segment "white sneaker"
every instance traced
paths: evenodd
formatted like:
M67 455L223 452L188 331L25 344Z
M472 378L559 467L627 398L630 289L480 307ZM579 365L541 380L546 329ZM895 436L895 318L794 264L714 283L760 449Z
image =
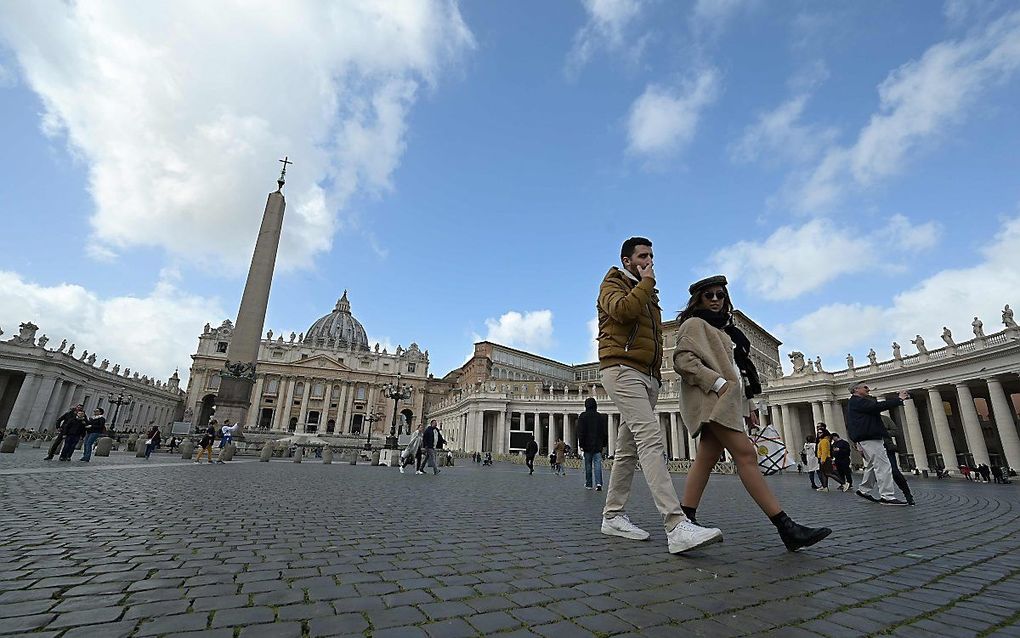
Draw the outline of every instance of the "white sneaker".
M641 529L632 523L627 515L622 514L610 519L603 518L601 533L608 535L612 535L635 540L647 540L650 536L648 532Z
M405 467L401 466L399 468L400 473L403 474L405 473L404 468Z
M688 521L682 521L672 530L667 533L668 548L670 553L680 553L701 546L723 541L721 529L701 527Z
M422 471L416 471L415 475L422 475L425 473Z

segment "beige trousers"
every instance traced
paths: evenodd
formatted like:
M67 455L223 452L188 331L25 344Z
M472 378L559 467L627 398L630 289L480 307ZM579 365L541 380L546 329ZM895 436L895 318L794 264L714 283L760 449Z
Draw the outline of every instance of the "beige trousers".
M615 366L603 370L603 384L621 415L621 425L618 430L615 452L603 516L610 519L624 512L630 494L634 473L639 459L646 480L667 532L686 519L666 465L661 427L654 412L660 384L656 379L627 366Z

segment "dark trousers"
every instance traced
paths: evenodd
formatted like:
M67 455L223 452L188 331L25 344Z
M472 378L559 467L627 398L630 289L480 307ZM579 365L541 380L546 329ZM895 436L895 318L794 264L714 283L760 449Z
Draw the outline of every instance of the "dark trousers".
M68 435L64 439L63 447L59 459L70 459L81 437L79 436Z
M832 474L832 459L831 458L822 462L820 459L820 467L818 473L823 488L828 488L828 480L830 477L834 479L839 480L842 482L837 474Z
M526 456L526 464L529 469L533 474L534 471L534 461L535 457L533 456Z
M887 450L887 454L889 459L892 471L892 477L894 482L907 498L911 495L910 489L908 484L898 465L897 457L894 452Z
M426 460L426 456L423 448L419 448L416 454L416 471L423 471L425 464Z
M837 460L834 461L836 472L841 483L848 484L851 488L853 485L850 460L849 459L843 460Z
M56 436L53 441L49 449L48 454L46 458L48 460L53 458L60 450L60 446L64 439L64 434L61 432L57 432Z

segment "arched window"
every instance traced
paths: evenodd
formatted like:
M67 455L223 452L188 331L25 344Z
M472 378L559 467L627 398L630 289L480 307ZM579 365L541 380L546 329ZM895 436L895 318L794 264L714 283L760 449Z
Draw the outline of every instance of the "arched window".
M299 397L304 395L304 382L298 382L295 387L294 394L295 397Z
M279 378L270 378L266 386L265 394L277 394L279 389Z
M311 398L322 398L324 391L324 383L314 383L311 388Z

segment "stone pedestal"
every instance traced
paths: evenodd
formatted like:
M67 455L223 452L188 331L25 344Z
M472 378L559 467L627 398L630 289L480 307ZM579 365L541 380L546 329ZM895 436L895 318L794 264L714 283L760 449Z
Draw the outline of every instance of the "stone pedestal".
M359 453L357 449L350 450L350 454L349 465L356 465L358 461Z
M260 462L269 462L273 454L273 441L269 441L264 444L262 449L260 453Z
M135 434L131 434L127 440L127 451L135 451L137 446L138 438Z
M232 441L220 449L218 456L219 461L227 462L231 461L236 451L236 446Z
M400 450L385 449L381 451L380 458L380 464L391 467L395 467L399 466L400 456Z
M327 446L323 452L322 457L324 464L331 464L333 460L333 453L332 448Z
M0 453L14 453L20 440L17 434L7 434L0 443Z
M190 460L194 452L195 444L189 439L185 439L180 446L181 458L185 460Z
M296 450L293 459L293 463L301 463L302 461L304 451L302 447L298 446Z
M381 453L378 449L372 452L371 461L371 466L376 466L380 465L380 461Z
M97 443L94 453L95 456L108 457L113 447L114 442L112 438L108 437L101 437Z
M32 443L32 447L36 449L37 449L41 448L42 444L42 439L36 438Z
M145 439L138 439L135 444L136 458L144 458L146 448Z

